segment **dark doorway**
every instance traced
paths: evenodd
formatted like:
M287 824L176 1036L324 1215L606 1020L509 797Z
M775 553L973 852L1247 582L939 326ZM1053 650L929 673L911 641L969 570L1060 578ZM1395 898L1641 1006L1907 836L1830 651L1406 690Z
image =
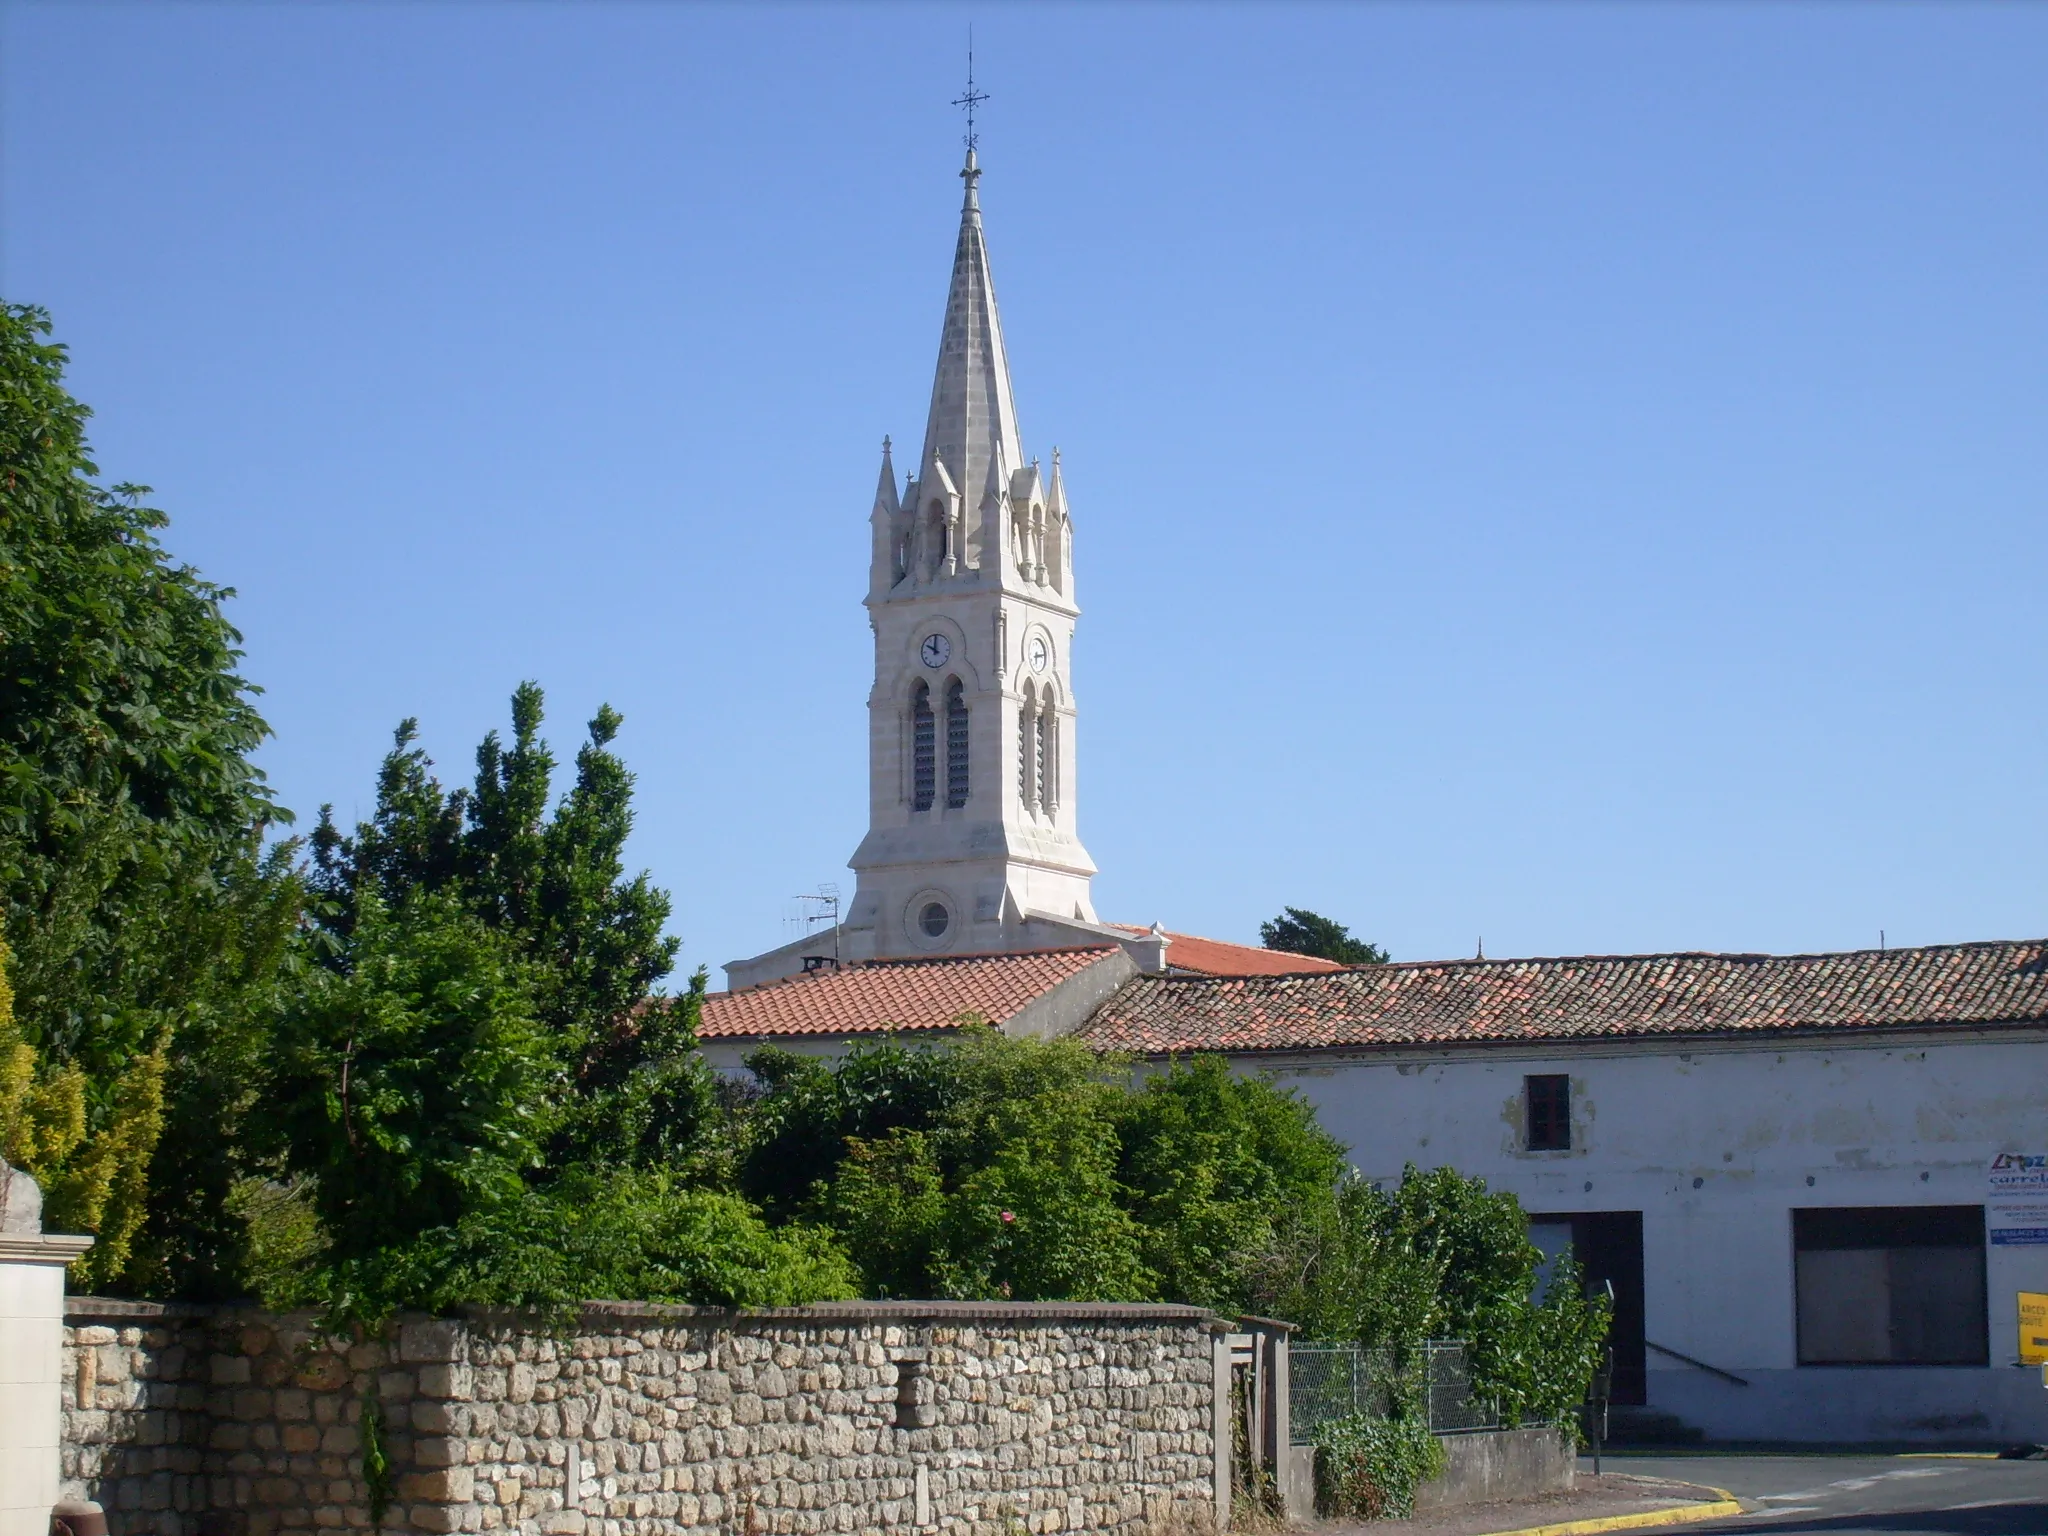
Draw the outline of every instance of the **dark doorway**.
M1531 1215L1532 1236L1547 1253L1561 1250L1567 1239L1582 1269L1588 1293L1597 1293L1612 1285L1613 1313L1609 1341L1615 1355L1610 1401L1618 1405L1646 1404L1646 1367L1642 1212L1636 1211Z

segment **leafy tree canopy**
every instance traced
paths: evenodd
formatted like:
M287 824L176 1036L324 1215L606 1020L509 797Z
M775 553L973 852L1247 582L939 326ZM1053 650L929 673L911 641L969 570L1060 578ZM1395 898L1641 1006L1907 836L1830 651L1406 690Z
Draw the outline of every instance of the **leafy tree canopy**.
M257 690L236 674L241 636L224 620L223 605L233 594L171 560L155 537L166 516L140 504L144 486L99 486L83 433L90 411L62 388L66 348L47 342L50 320L40 309L0 305L0 679L0 878L38 892L51 884L51 869L102 816L120 815L131 837L237 846L249 826L281 816L248 754L269 732L250 699Z
M1333 1200L1305 1205L1265 1256L1260 1278L1260 1310L1300 1323L1309 1337L1353 1340L1388 1353L1396 1398L1419 1390L1412 1373L1415 1347L1428 1338L1457 1338L1469 1342L1474 1392L1494 1402L1508 1424L1567 1419L1586 1395L1610 1319L1606 1298L1586 1296L1577 1264L1567 1255L1538 1292L1539 1253L1527 1236L1527 1219L1512 1194L1489 1192L1483 1181L1443 1167L1425 1171L1411 1166L1393 1191L1350 1176L1337 1189Z
M276 1106L271 1125L283 1171L310 1199L318 1230L270 1281L273 1302L321 1304L337 1318L375 1319L400 1306L439 1311L459 1304L565 1305L591 1296L777 1306L855 1293L854 1272L828 1235L801 1225L772 1230L743 1197L697 1186L678 1169L564 1155L559 1131L579 1111L573 1042L541 1019L544 972L512 935L492 927L451 890L416 890L394 911L373 889L362 892L347 941L347 965L315 974L283 1014L267 1101Z
M1015 1041L980 1024L939 1052L884 1044L859 1048L837 1064L760 1051L748 1063L769 1086L744 1132L743 1185L776 1209L800 1211L837 1231L860 1271L867 1294L887 1296L1144 1299L1156 1283L1143 1261L1138 1226L1118 1198L1115 1063L1105 1063L1075 1041ZM793 1153L811 1159L792 1170L786 1161Z
M1120 1183L1144 1233L1144 1257L1160 1279L1161 1297L1236 1311L1255 1310L1257 1266L1295 1212L1328 1204L1344 1167L1342 1148L1317 1122L1308 1103L1264 1079L1235 1074L1221 1056L1199 1056L1146 1078L1119 1109Z
M221 1248L220 1181L202 1170L220 1166L221 1113L247 1083L219 1075L276 971L296 921L296 889L287 860L262 854L262 828L286 819L248 755L268 733L238 670L240 637L222 611L232 594L170 558L157 538L167 519L142 503L143 487L101 485L84 436L89 411L63 388L65 356L41 310L0 305L0 910L12 949L17 1065L26 1059L31 1100L78 1106L63 1133L16 1149L45 1187L50 1225L99 1236L73 1279L91 1287L160 1289L234 1262Z
M1302 1101L1264 1081L1236 1076L1219 1057L1178 1064L1134 1084L1126 1063L1100 1058L1078 1042L1013 1040L981 1025L938 1050L891 1041L862 1046L836 1064L766 1049L748 1060L766 1090L741 1130L743 1185L773 1213L809 1213L839 1232L873 1295L1173 1300L1244 1310L1252 1298L1256 1263L1299 1203L1327 1200L1342 1166L1338 1148Z
M1326 959L1348 966L1387 964L1391 956L1380 946L1352 936L1345 925L1305 909L1286 907L1280 916L1260 926L1261 942L1266 949Z
M346 836L323 809L308 876L315 965L279 1011L262 1118L273 1176L244 1205L263 1235L258 1257L272 1300L317 1302L341 1319L467 1303L558 1305L592 1296L779 1305L856 1293L858 1277L829 1233L798 1220L774 1226L729 1184L734 1168L718 1084L694 1048L704 973L678 998L654 993L678 948L664 932L669 896L623 866L633 778L610 748L621 719L607 708L593 719L569 789L555 800L540 688L528 682L513 694L510 744L491 732L478 750L475 784L449 792L435 778L407 720L381 768L374 815Z
M545 707L541 688L528 681L513 693L511 743L490 732L477 750L474 785L444 791L417 741L417 721L403 721L381 768L373 817L344 837L326 806L311 840L313 910L334 966L346 971L354 962L353 938L367 908L410 913L416 897L445 898L507 944L520 961L534 1017L549 1031L574 1091L551 1127L550 1163L597 1156L630 1162L686 1157L709 1106L713 1086L690 1050L705 984L701 972L679 999L655 998L652 988L672 969L679 941L663 934L671 901L644 873L626 875L623 849L631 828L632 774L610 747L623 720L607 706L591 720L571 787L552 805L555 758L539 735Z

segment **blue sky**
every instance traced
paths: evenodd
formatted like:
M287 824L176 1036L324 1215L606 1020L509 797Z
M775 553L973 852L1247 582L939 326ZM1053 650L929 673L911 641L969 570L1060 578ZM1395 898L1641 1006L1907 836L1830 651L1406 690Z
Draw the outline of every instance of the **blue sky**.
M600 700L619 707L640 789L635 854L673 893L686 964L720 962L782 941L794 893L839 879L865 819L866 521L881 436L920 436L957 213L961 50L971 20L985 89L983 201L1028 451L1063 450L1077 523L1079 810L1104 916L1247 940L1284 903L1330 913L1406 958L1703 949L1818 950L2048 932L2043 502L2048 483L2047 7L1858 6L52 6L13 2L0 15L0 292L53 310L107 475L153 484L177 553L229 585L276 738L262 759L289 805L363 813L392 724L410 714L452 778L525 676L544 683L564 760Z

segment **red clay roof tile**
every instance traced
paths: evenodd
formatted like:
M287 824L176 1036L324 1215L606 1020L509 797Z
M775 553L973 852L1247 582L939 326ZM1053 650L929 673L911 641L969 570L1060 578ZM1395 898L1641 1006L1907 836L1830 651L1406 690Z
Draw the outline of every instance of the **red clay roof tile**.
M706 998L698 1036L705 1039L837 1035L955 1028L962 1014L974 1013L998 1025L1066 980L1119 951L1115 944L1039 951L862 962Z
M1294 977L1138 977L1100 1009L1081 1036L1098 1049L1145 1053L1277 1050L1696 1035L1750 1035L1793 1030L1882 1028L1935 1024L2048 1023L2048 939L1798 956L1700 954L1402 963Z
M1287 975L1338 971L1346 968L1330 960L1177 933L1167 932L1169 943L1166 957L1169 969L1214 976ZM1147 933L1149 929L1121 924L1106 925L1135 934Z

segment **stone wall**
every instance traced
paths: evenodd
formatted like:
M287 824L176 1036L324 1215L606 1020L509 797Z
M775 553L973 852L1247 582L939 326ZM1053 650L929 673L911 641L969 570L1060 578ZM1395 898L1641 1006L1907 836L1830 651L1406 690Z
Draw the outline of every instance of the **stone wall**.
M96 1499L106 1507L113 1533L146 1532L169 1536L230 1536L321 1527L360 1530L370 1528L357 1430L363 1394L398 1365L393 1340L354 1345L321 1337L304 1317L275 1317L244 1309L207 1309L74 1298L65 1306L62 1497Z
M980 1536L1210 1523L1215 1516L1216 1321L1201 1309L1155 1306L999 1304L842 1304L748 1314L625 1304L592 1305L558 1331L515 1317L401 1321L371 1343L324 1340L305 1317L80 1300L67 1309L64 1494L104 1503L115 1536L269 1536L370 1527L359 1426L366 1401L379 1405L395 1496L383 1529L394 1532L498 1531L573 1536L768 1536L897 1530Z

